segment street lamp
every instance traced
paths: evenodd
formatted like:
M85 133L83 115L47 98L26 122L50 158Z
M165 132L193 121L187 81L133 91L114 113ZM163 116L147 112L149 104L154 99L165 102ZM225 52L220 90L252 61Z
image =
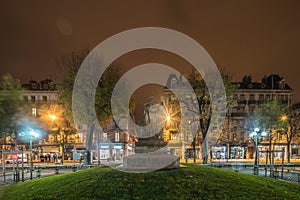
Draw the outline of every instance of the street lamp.
M39 137L39 134L36 132L31 128L29 130L30 147L30 151L32 151L32 140L33 140Z
M166 120L169 121L171 120L171 116L169 115L167 115Z
M64 141L65 137L65 130L62 128L58 127L58 131L61 136L61 154L62 152L61 157L62 155L61 161L62 166L64 163L64 151L65 139ZM58 120L58 117L57 116L53 114L49 114L49 117L53 124L54 123Z
M49 116L52 121L54 121L58 118L54 115L50 114Z
M285 115L283 115L282 117L281 115L281 120L284 121L285 121L289 118Z
M30 149L29 148L30 152L30 179L32 179L33 163L32 147L32 141L35 139L39 137L39 135L34 129L30 128L29 127L29 132L27 133L29 133Z
M263 131L261 132L259 128L254 128L254 130L255 131L251 132L249 136L254 139L255 139L255 152L254 169L254 174L257 175L259 174L258 161L259 154L258 151L258 141L259 137L263 137L267 136L267 132Z

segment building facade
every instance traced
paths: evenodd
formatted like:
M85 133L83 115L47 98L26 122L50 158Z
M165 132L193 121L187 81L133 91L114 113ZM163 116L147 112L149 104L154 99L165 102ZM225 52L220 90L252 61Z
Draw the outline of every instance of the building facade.
M86 125L79 125L76 129L66 122L64 114L60 117L63 122L58 125L53 121L51 121L51 117L57 117L54 111L48 113L43 111L44 107L51 109L51 105L60 105L63 111L63 107L58 102L59 93L56 85L50 78L39 82L32 80L26 84L22 84L23 89L20 96L21 104L22 104L18 118L20 117L22 126L27 123L25 131L21 126L14 135L8 134L6 138L1 138L2 149L7 150L23 150L28 151L31 147L34 154L34 160L46 161L45 157L50 157L50 161L54 161L55 157L65 160L79 159L78 154L83 156L86 148L87 129ZM103 161L118 160L122 160L124 156L134 153L135 139L131 134L127 133L133 130L122 131L114 126L107 126L103 133L98 132L95 130L92 137L92 144L90 158L91 162L98 159ZM38 132L38 137L33 138L29 138L27 134L31 131L34 131ZM49 124L42 121L45 113L49 119ZM61 111L56 110L57 113Z
M292 106L293 89L286 83L285 79L276 74L271 74L271 75L263 77L260 82L254 82L251 76L245 76L241 82L233 82L237 89L235 90L233 98L234 103L228 107L223 127L213 127L211 130L213 135L214 131L220 137L216 140L216 144L210 147L210 159L252 159L254 156L255 148L253 140L248 136L253 130L252 116L255 111L269 101L277 100L282 104L289 108L293 107ZM166 125L164 129L164 134L165 142L171 143L177 155L180 154L182 159L186 154L190 157L197 156L197 158L201 158L201 146L202 140L200 132L197 134L195 143L187 143L186 141L187 132L189 131L184 124L180 125L177 120L173 120ZM161 97L162 104L168 109L173 109L174 106L178 111L178 99L170 89L180 90L184 89L185 84L182 78L178 77L174 74L171 74L163 91ZM272 149L277 150L285 148L285 159L287 155L287 142L284 134L272 133ZM266 138L259 142L259 149L264 150L269 149L270 140ZM295 150L297 145L293 143L293 153L298 155L298 151ZM275 157L279 159L283 155L280 153L276 153ZM259 155L263 158L265 154ZM192 146L196 143L196 147ZM196 150L196 154L192 152Z
M167 81L166 85L163 89L161 96L161 103L166 110L167 114L169 118L165 123L163 131L163 138L171 154L178 156L183 160L187 157L197 159L201 158L201 149L200 145L202 140L201 135L198 131L199 122L198 117L195 113L197 113L197 108L195 99L192 93L188 88L188 84L184 81L182 76L178 77L174 74L170 74ZM182 112L180 112L180 106L182 106Z
M237 89L233 98L236 103L234 107L229 107L226 118L224 129L228 136L227 146L222 140L220 145L225 153L222 154L227 158L234 159L253 158L255 150L254 142L249 137L249 133L251 133L255 127L253 127L253 119L252 117L255 111L261 107L267 102L277 100L283 105L288 108L292 108L292 101L293 91L291 87L286 83L285 79L276 74L272 74L262 78L261 82L254 82L251 76L245 76L241 82L235 82ZM272 136L271 143L269 138L263 138L258 147L260 151L266 150L270 148L270 142L272 145L271 149L278 150L285 148L287 144L284 135L276 133L271 133L269 131L268 135ZM278 158L282 157L281 153L276 153L275 157ZM260 154L260 158L265 158L265 154Z
M291 159L300 158L300 135L299 131L300 129L299 125L298 127L295 126L294 129L295 133L291 141ZM292 116L296 117L295 125L296 125L299 123L300 119L299 120L300 112L300 103L295 103L292 107Z

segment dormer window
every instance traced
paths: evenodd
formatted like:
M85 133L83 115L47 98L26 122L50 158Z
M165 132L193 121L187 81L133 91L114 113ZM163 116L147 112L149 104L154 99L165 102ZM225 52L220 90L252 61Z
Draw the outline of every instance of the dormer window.
M285 79L282 79L279 83L279 89L285 89Z
M36 90L37 88L37 83L32 83L31 86L32 89Z
M177 81L174 77L171 81L171 88L176 88L177 82Z
M103 133L103 141L106 141L108 137L107 138L107 133Z
M119 136L119 132L116 132L115 135L115 142L119 142L119 138L120 140Z
M48 85L49 84L45 83L43 85L43 90L48 90Z

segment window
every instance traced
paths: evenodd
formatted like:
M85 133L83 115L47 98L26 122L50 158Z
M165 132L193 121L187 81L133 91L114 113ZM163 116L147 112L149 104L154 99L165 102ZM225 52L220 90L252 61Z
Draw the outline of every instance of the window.
M48 84L46 83L44 83L42 87L43 87L43 90L48 90Z
M119 142L119 132L116 132L115 135L115 142Z
M255 113L254 112L255 107L249 107L249 113L251 114Z
M176 88L176 82L177 82L175 78L174 77L171 81L171 88Z
M234 94L233 99L236 100L238 99L238 95L236 94Z
M103 133L103 139L104 141L107 140L107 133Z
M23 98L24 101L28 101L28 96L24 95Z
M267 101L271 100L269 93L267 96L266 94L266 99Z
M36 96L31 95L33 96L31 96L31 101L34 102L36 101Z
M34 90L38 89L38 87L37 83L32 83L31 86L32 89Z
M239 124L239 120L233 120L233 126L237 126Z
M37 116L37 110L34 106L34 108L32 108L32 116L35 117Z
M237 110L238 113L244 113L244 107L238 107Z
M250 98L249 100L254 101L255 99L255 97L253 93L252 95L251 93Z
M232 108L232 112L235 113L237 112L237 107L233 107L235 108Z
M240 96L240 100L243 101L245 100L245 98L244 94L241 94Z
M172 133L169 135L171 136L171 140L176 140L176 134Z
M261 94L259 96L259 101L264 101L264 96L265 95Z
M42 96L43 101L47 101L47 96Z

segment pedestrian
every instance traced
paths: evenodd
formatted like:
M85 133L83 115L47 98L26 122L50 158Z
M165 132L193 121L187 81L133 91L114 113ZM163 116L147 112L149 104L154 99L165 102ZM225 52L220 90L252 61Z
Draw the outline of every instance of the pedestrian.
M57 154L56 153L53 155L54 159L54 163L57 163Z
M80 156L80 165L82 163L83 157L84 156Z

